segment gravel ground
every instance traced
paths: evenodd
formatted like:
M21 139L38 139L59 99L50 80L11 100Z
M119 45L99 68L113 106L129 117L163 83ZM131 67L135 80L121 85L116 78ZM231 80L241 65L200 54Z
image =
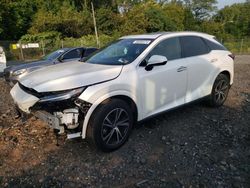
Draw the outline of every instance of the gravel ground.
M85 141L80 139L68 140L63 137L59 137L59 147L56 143L56 138L52 131L40 121L32 118L23 124L20 119L15 119L13 103L10 97L8 86L0 79L0 178L0 187L191 187L205 187L232 188L250 187L250 56L237 56L235 66L235 80L225 105L219 108L210 108L202 103L192 104L164 114L140 124L136 126L128 142L120 149L111 153L102 153L90 147Z

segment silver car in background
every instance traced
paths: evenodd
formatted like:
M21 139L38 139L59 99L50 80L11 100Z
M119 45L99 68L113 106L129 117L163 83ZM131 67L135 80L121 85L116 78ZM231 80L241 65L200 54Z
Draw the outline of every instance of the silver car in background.
M22 64L18 65L10 66L4 69L4 74L3 72L6 81L12 86L21 78L28 74L29 73L35 70L48 66L61 63L64 63L75 60L79 60L88 56L97 50L97 48L89 47L88 48L84 47L77 47L75 48L63 48L55 51L42 58L43 59L34 62Z

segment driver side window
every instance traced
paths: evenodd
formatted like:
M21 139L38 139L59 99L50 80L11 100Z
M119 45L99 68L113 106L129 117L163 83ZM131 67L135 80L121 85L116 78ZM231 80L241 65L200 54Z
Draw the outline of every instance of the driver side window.
M181 58L181 48L180 44L179 39L178 37L173 37L175 38L170 38L160 42L160 43L155 46L153 50L149 53L146 59L147 60L153 55L159 55L164 56L169 60L173 60Z
M80 49L76 48L78 49L74 49L65 54L63 57L64 60L70 59L79 58L82 56L82 51L84 50Z

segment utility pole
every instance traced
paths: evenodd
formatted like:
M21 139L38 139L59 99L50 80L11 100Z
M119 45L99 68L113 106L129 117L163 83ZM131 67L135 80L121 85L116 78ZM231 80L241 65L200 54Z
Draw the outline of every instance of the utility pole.
M243 44L244 39L241 40L240 49L240 54L242 54Z
M22 61L23 60L25 60L24 57L24 56L22 48L22 44L20 40L19 44L21 56Z
M93 3L91 2L92 11L93 19L94 26L96 39L98 49L99 47L100 49L100 44L98 35L96 23L95 14Z
M45 56L45 47L44 42L45 41L41 40L42 48L43 56Z

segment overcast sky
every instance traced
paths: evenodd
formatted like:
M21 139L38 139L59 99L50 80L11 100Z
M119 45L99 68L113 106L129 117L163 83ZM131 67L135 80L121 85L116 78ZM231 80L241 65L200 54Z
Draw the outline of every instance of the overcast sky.
M217 0L218 4L218 9L220 9L227 5L230 5L236 3L241 3L246 1L244 0Z

